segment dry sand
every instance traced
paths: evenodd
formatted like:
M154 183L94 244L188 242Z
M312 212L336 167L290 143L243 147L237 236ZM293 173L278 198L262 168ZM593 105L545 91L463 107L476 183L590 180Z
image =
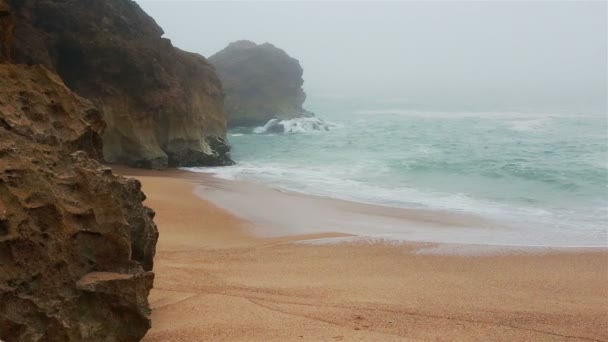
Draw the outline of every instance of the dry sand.
M120 173L131 175L141 180L148 199L146 204L156 210L160 237L155 264L155 287L150 296L153 326L144 341L498 341L608 341L608 255L605 251L575 252L541 250L507 255L471 256L420 255L421 244L399 245L373 244L311 245L292 242L306 238L328 236L332 234L262 238L252 236L249 223L239 219L195 195L196 184L209 178L177 170L159 172L118 169Z

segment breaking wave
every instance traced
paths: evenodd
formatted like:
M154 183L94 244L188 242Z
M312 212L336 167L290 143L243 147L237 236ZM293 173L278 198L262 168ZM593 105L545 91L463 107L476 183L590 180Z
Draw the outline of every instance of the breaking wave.
M606 245L608 217L608 147L605 134L608 124L605 117L590 114L468 113L432 113L425 112L395 115L395 110L356 112L345 110L323 114L337 124L314 117L287 120L273 119L262 127L229 132L233 158L238 164L230 167L194 170L214 173L217 177L259 182L279 189L393 207L420 208L474 214L513 228L513 236L496 239L524 244L578 245L583 246Z
M272 133L282 133L286 134L305 133L317 131L328 131L335 127L335 124L330 123L316 117L305 117L301 118L297 118L285 120L275 119L271 119L264 126L258 127L253 130L253 133L259 134Z

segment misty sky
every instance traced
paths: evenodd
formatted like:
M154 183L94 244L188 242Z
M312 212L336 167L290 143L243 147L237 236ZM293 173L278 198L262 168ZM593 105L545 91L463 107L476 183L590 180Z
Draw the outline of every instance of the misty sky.
M310 98L338 97L385 99L396 107L407 107L407 103L459 108L474 107L501 110L511 109L538 110L605 111L607 84L607 2L457 2L224 2L137 0L139 4L156 20L176 46L208 57L235 40L248 39L258 43L269 42L281 48L300 61L304 69L305 89Z

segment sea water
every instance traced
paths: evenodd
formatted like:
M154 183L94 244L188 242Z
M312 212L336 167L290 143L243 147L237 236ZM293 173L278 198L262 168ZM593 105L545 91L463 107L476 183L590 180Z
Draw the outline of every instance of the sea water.
M608 121L605 113L510 112L506 111L439 111L381 106L329 106L321 104L314 108L318 116L328 124L329 130L295 130L296 134L265 133L260 129L236 129L228 133L236 166L193 170L214 173L219 177L259 182L275 188L354 201L394 207L417 208L472 214L528 232L535 244L574 246L608 246ZM526 245L526 233L519 243Z

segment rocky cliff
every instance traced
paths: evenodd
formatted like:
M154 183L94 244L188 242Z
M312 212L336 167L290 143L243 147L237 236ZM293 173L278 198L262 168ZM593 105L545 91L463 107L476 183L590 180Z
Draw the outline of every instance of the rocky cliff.
M6 0L0 0L0 62L2 62L9 59L11 52L10 50L13 45L14 33L14 18L10 7Z
M169 166L212 165L230 165L229 148L225 140L226 126L222 87L213 68L202 56L174 48L168 39L162 38L163 30L132 0L2 0L12 5L12 15L15 19L14 34L1 38L13 40L11 51L0 51L15 62L33 65L40 64L58 73L67 85L78 94L92 101L100 110L107 125L103 136L105 159L111 163L122 163L137 167L162 168ZM0 21L6 11L0 5Z
M271 119L286 119L312 116L312 114L302 108L306 96L302 88L303 82L303 71L298 61L288 55L282 50L268 43L258 45L249 41L238 41L230 44L224 49L209 58L210 62L214 65L223 84L226 95L225 106L228 113L230 126L258 126L263 125Z
M41 66L0 64L0 339L7 342L20 341L135 341L142 338L150 326L148 296L155 275L151 272L158 233L152 219L155 213L141 204L145 198L138 181L121 178L92 158L101 157L101 133L104 128L100 113L93 104L70 91L57 75Z

